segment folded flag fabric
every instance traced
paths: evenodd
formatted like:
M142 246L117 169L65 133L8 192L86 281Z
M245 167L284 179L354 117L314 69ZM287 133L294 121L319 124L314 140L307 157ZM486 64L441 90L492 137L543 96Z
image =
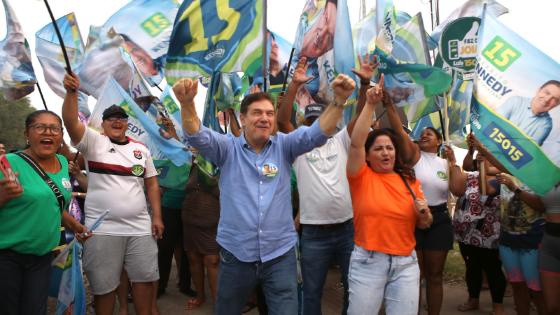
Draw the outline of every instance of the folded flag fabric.
M0 89L7 100L17 100L33 92L36 79L31 61L31 54L28 43L24 36L22 28L12 8L7 0L2 0L4 6L6 21L6 37L0 43Z
M175 19L165 66L165 74L167 82L171 85L181 78L190 77L210 76L215 72L241 72L254 73L262 63L263 39L263 0L251 0L225 1L210 0L206 1L196 0L185 0L181 5Z

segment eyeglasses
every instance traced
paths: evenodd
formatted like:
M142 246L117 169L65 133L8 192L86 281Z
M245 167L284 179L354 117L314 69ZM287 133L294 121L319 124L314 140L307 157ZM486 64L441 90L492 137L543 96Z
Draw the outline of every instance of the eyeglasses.
M62 127L55 125L33 124L35 125L30 125L29 127L34 129L37 133L42 134L46 133L47 129L50 130L51 133L55 135L60 135L63 129Z
M124 122L128 120L128 118L120 117L110 117L105 120L107 121L112 122L121 121L119 122Z

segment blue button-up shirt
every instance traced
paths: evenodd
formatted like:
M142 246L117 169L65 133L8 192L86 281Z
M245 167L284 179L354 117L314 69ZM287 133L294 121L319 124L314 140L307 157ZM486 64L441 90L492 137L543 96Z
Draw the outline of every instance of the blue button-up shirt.
M540 145L542 145L552 129L552 119L547 111L536 115L533 113L531 107L531 99L529 98L515 96L508 99L505 103L498 107L496 111L532 138Z
M196 134L187 137L190 144L199 150L200 154L220 167L220 201L221 209L217 240L222 247L235 255L237 259L245 262L268 261L282 255L292 248L296 242L296 232L293 224L290 179L290 168L296 157L324 144L329 138L321 131L318 120L310 127L301 127L288 134L278 133L270 139L259 154L246 142L245 136L222 135L202 126Z

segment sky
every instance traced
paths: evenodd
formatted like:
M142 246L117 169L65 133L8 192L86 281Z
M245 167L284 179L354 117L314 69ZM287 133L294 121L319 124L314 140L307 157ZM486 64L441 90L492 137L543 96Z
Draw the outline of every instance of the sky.
M499 20L555 60L560 62L560 41L556 36L551 38L551 34L556 33L549 27L557 21L560 10L560 1L554 0L535 0L531 1L515 0L500 0L501 4L509 8L509 13L501 16ZM84 41L90 25L102 25L111 15L128 2L128 0L48 0L56 19L70 12L75 12ZM294 40L298 19L305 2L304 0L268 0L267 4L268 14L268 28L279 34L290 42ZM43 0L9 0L21 24L31 48L33 57L35 48L34 36L35 32L48 23L50 19ZM426 30L431 30L429 0L393 0L397 9L414 15L418 12L422 12ZM53 93L44 81L41 67L37 59L33 58L33 64L37 78L45 96L48 108L60 114L62 99ZM442 0L440 4L440 21L444 20L452 10L461 5L463 1ZM352 25L359 21L360 4L361 0L347 0ZM32 105L38 108L43 107L38 91L30 94ZM5 37L5 23L0 22L0 39ZM365 0L367 11L374 6L375 0ZM0 9L0 21L4 20L4 11ZM95 100L90 97L90 108L94 106ZM200 106L203 101L203 94L197 100ZM153 94L158 95L156 89Z

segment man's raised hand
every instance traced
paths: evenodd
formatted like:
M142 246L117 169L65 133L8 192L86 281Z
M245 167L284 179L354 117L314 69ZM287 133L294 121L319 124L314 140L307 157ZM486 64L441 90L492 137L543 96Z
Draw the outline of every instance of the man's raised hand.
M176 82L173 86L173 91L177 99L181 104L181 105L193 102L198 90L198 80L192 80L189 78L184 78Z
M351 96L355 89L355 83L353 79L348 76L344 74L339 74L332 82L331 86L334 92L335 98L335 104L339 104L341 105L345 103L347 99Z

